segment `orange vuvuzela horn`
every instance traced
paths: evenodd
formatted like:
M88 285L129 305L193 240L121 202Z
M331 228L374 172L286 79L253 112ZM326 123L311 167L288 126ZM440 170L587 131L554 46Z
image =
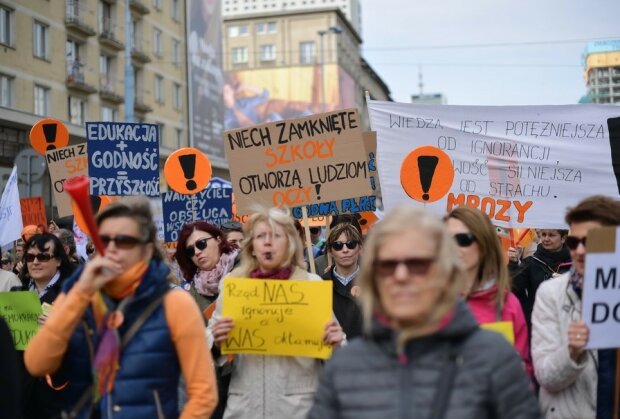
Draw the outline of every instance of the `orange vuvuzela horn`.
M65 180L64 185L64 190L69 194L76 204L88 228L94 245L100 255L104 255L105 251L105 247L99 236L90 199L90 195L89 190L90 184L88 176L78 176Z

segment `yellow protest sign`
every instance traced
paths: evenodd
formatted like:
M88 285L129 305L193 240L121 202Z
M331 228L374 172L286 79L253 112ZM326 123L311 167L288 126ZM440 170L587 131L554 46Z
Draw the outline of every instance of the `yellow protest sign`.
M514 345L515 340L513 323L510 321L502 321L500 322L488 323L479 325L484 329L494 331L504 336L510 343Z
M332 346L324 344L322 339L325 326L332 318L332 281L265 280L234 278L225 278L222 290L223 296L222 316L232 318L235 325L229 335L229 339L222 344L222 354L243 353L273 355L298 356L326 359L331 356Z
M17 350L23 351L32 337L37 333L39 326L37 321L42 312L40 301L37 293L28 291L22 291L18 292L0 292L0 314L6 322L12 334L14 343Z

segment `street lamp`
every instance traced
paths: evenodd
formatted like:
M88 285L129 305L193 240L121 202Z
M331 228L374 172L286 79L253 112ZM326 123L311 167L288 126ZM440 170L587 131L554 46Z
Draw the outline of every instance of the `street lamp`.
M332 26L325 30L321 30L317 32L320 37L320 55L321 77L322 101L322 112L326 112L326 102L324 66L324 46L323 39L324 35L329 33L340 34L342 33L342 29L336 26Z

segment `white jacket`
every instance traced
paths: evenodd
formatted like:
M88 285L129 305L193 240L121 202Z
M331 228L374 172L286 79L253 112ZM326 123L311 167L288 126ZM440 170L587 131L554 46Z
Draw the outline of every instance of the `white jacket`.
M274 356L239 354L235 356L224 419L250 418L255 419L300 419L306 417L312 405L314 394L318 386L318 381L321 364L319 360L304 357ZM318 276L295 267L290 279L301 280L322 280ZM209 322L209 330L217 319L221 318L222 292L216 301L216 309ZM232 277L243 277L248 276L236 269L226 275Z
M568 342L568 327L571 322L581 320L581 301L569 282L570 272L543 282L537 290L532 318L532 339L531 350L536 378L541 386L539 398L541 409L547 419L594 419L596 415L597 371L597 351L585 351L576 363L569 357Z

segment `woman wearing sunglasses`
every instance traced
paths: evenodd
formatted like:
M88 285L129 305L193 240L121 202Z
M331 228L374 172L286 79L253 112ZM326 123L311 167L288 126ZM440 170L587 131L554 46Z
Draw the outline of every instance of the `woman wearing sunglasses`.
M506 341L498 334L480 329L466 304L459 299L464 280L454 240L439 219L419 208L402 207L389 214L372 228L366 241L360 276L361 296L365 334L334 354L326 364L309 419L340 418L459 418L464 419L507 418L539 418L540 414L519 357Z
M359 274L359 258L362 248L362 236L352 224L344 223L335 226L330 232L327 242L327 249L333 260L333 265L329 271L323 275L323 280L331 280L333 284L333 310L348 339L360 336L362 332L362 317L355 293L354 285L357 285L357 278Z
M485 213L473 207L463 206L453 209L446 217L446 224L449 232L453 235L458 247L458 254L462 262L465 274L462 292L477 321L481 324L501 322L511 322L515 348L519 353L530 377L533 377L531 358L529 352L529 336L527 326L521 306L518 300L510 290L510 279L503 255L503 250L495 228Z
M25 353L26 366L33 375L43 375L60 370L68 376L67 417L168 418L178 417L178 387L181 373L187 384L188 400L180 416L189 417L209 417L217 402L217 396L212 362L204 334L204 323L200 312L190 296L181 290L171 290L167 279L169 270L156 243L156 231L148 201L144 198L128 198L111 204L102 210L97 217L98 230L105 249L105 255L97 255L67 281L47 321L31 341Z
M233 269L238 253L238 249L230 245L220 229L204 221L198 221L184 225L180 232L174 257L180 268L185 281L181 286L192 295L202 311L217 298L219 285L222 278Z
M234 359L233 367L224 418L252 418L263 419L276 418L297 419L305 418L311 406L312 398L318 384L318 377L321 364L319 360L303 357L237 354ZM232 271L228 276L242 278L296 280L322 280L318 276L307 272L302 255L302 244L292 219L288 213L278 208L253 213L245 224L247 242L243 246L240 266ZM235 323L231 318L222 318L222 294L216 302L216 309L209 323L209 334L213 339L217 350L222 342L226 340ZM325 343L337 347L345 340L341 328L334 319L326 325L323 339ZM224 361L223 357L217 361Z

